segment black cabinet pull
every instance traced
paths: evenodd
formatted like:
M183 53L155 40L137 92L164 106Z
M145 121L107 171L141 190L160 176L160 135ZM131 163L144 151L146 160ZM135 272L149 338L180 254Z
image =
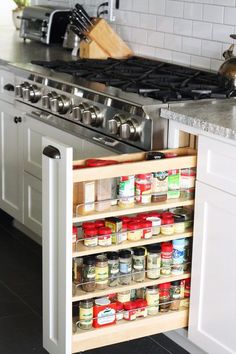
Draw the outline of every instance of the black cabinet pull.
M61 159L61 155L59 150L53 146L51 145L49 145L45 147L43 151L43 154L48 157L54 159Z
M8 82L5 86L4 84L4 88L3 86L4 90L9 91L14 91L15 90L14 85L13 85L9 83Z
M20 117L15 116L14 119L14 121L17 125L17 123L21 123L22 122L22 118Z

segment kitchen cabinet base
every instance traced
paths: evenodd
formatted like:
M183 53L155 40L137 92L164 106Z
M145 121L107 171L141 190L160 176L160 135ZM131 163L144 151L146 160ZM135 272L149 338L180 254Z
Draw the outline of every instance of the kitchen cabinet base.
M163 313L156 316L149 316L145 318L136 319L135 321L127 321L123 320L114 325L113 325L98 329L93 329L88 331L78 330L76 334L73 335L72 340L72 353L74 353L117 343L152 335L188 326L188 309L183 308L178 311L174 312Z
M21 223L14 219L13 224L13 226L19 230L27 236L37 243L37 244L42 245L42 237L33 232Z

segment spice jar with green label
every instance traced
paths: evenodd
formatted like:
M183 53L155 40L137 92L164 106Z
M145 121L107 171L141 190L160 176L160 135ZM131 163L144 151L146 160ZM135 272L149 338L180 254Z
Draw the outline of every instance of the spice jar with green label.
M89 256L87 257L85 257L83 262L82 281L83 281L82 285L82 289L87 292L91 292L95 290L95 285L96 287L95 280L95 260L93 257Z
M96 288L102 290L108 287L108 260L106 256L104 255L99 255L97 256L96 256L95 275Z
M141 248L136 248L134 249L133 260L133 280L136 282L140 282L144 281L145 277L145 249L140 247Z
M90 299L86 300L80 301L79 306L79 323L78 321L79 328L83 329L84 330L88 330L92 328L93 318L93 301Z
M117 252L109 252L107 253L108 265L108 284L110 287L114 287L118 285L119 275L119 256Z

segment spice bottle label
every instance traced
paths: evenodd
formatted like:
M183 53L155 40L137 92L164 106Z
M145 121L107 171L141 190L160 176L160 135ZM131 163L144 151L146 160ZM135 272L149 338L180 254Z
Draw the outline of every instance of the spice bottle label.
M79 319L81 324L85 324L88 325L92 324L93 314L93 308L87 309L83 308L80 308L79 311Z
M144 270L145 266L145 264L144 259L141 259L141 260L133 258L133 263L134 261L133 265L133 269L138 270Z
M108 267L99 268L101 267L96 267L95 274L96 274L95 279L96 279L96 283L103 284L105 284L107 282L108 278Z
M109 264L109 272L111 275L115 275L119 273L119 264L117 263L113 264Z
M131 263L124 263L120 262L119 267L121 273L130 273L131 271Z
M147 299L148 306L158 306L159 302L159 293L155 293L151 294L150 292L147 292L146 297L146 301Z
M86 271L86 278L91 279L95 279L95 267L92 267Z

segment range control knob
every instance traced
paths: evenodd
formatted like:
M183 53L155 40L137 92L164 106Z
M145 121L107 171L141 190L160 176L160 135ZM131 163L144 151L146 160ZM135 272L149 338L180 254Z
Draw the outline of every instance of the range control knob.
M128 120L124 123L121 124L120 129L120 137L123 139L137 140L137 139L139 136L138 128L138 124L136 120L130 120L132 119Z
M42 96L42 107L45 109L50 109L50 100L57 97L58 96L56 92L50 92L46 95Z
M70 99L63 95L59 95L57 96L51 97L49 98L50 102L50 107L51 111L55 113L64 114L68 112L71 106L71 102Z
M30 85L29 88L29 101L33 103L35 103L39 101L41 97L41 93L39 89L36 85Z
M74 106L72 109L72 119L75 121L81 121L82 119L82 113L89 108L88 104L84 103L80 103L78 106Z
M103 118L101 114L101 113L97 107L93 106L92 106L87 109L83 111L82 116L82 122L87 125L98 126L99 126L102 124Z
M23 96L24 100L26 98L26 94L27 90L30 85L28 82L24 82L24 83L17 85L16 86L15 93L16 97L20 97L21 99ZM23 92L25 92L25 97L24 99Z
M115 135L119 133L120 125L121 127L122 122L124 122L125 118L125 117L119 114L116 114L113 118L108 121L108 129L110 133Z

